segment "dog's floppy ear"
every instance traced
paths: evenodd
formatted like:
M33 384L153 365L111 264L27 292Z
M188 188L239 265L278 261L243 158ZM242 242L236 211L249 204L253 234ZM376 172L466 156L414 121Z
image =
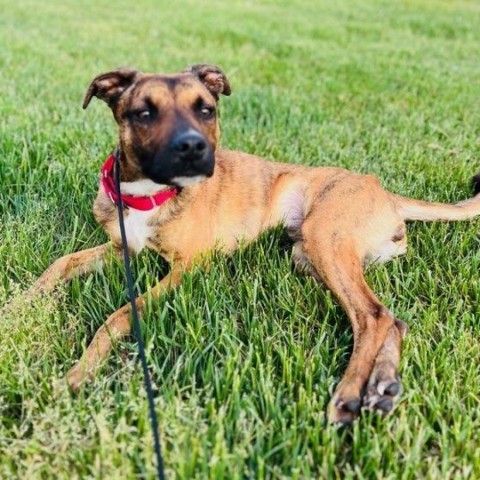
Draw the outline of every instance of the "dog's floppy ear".
M106 102L110 107L114 106L121 95L128 87L132 85L141 74L139 71L127 68L119 68L119 69L99 75L93 79L88 89L83 102L83 109L87 108L93 96L94 96Z
M231 88L228 79L220 68L214 65L202 64L195 64L184 70L184 73L190 73L197 77L201 81L214 97L218 100L220 94L228 96L231 94Z

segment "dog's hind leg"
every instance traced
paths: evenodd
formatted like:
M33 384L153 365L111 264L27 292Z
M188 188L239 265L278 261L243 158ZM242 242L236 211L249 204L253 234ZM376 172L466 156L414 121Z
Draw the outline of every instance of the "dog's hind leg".
M384 343L390 330L394 326L395 318L381 303L369 288L363 276L362 256L357 250L354 239L347 235L343 236L331 226L324 224L320 229L316 218L313 214L305 222L302 228L303 239L302 248L305 255L317 274L331 290L346 310L353 328L354 340L353 352L348 367L331 400L328 411L329 421L347 423L355 419L360 410L362 390L366 384L374 367L376 358Z
M390 327L385 340L375 360L374 366L369 378L366 391L362 399L362 408L373 411L377 411L385 415L391 413L395 405L403 390L400 378L397 372L400 360L402 341L408 329L405 323L400 320L396 319L394 325ZM318 280L322 279L315 270L313 266L306 257L303 249L302 242L298 242L294 245L293 254L293 260L298 270L312 276Z
M400 360L402 341L407 331L407 327L405 323L397 319L394 325L390 328L385 341L376 358L374 366L368 381L367 387L362 402L363 408L373 411L377 411L383 414L389 414L392 410L396 401L402 393L402 387L400 379L397 372Z
M102 361L106 358L110 351L114 342L130 334L131 328L130 318L131 312L131 303L125 305L111 315L103 326L99 328L90 344L82 357L71 370L67 373L67 381L72 390L77 391L82 384L89 378L93 377L96 369ZM181 266L177 264L166 277L161 280L148 293L136 298L137 308L140 314L145 306L148 294L153 298L157 298L179 284L185 270L185 265Z
M46 293L51 291L60 283L66 282L77 276L91 272L103 264L106 258L110 253L116 257L121 258L121 251L115 247L109 242L100 246L89 249L64 256L56 260L38 279L33 285L30 290L31 293Z

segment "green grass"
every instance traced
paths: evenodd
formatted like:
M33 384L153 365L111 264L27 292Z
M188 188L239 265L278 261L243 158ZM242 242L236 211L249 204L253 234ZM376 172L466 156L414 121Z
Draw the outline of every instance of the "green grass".
M470 196L469 179L479 169L480 9L477 1L262 1L88 1L1 1L0 36L0 305L7 304L0 315L0 478L154 478L153 446L144 391L133 340L120 343L94 383L74 397L58 381L73 364L107 315L126 301L122 265L114 264L55 293L27 303L20 294L56 257L106 241L91 212L101 162L115 145L116 129L109 110L99 101L83 113L80 101L94 75L124 64L148 71L177 71L192 63L216 63L223 67L231 80L234 96L222 100L223 145L277 160L314 165L335 165L378 175L389 190L419 198L454 201ZM411 326L404 349L401 371L406 391L394 415L385 420L365 415L346 432L324 424L326 404L345 368L353 341L346 316L326 289L292 271L289 250L281 231L272 232L228 259L217 255L210 272L194 271L177 291L150 305L145 316L144 332L154 383L168 478L478 478L480 474L480 262L479 221L454 224L416 224L409 226L410 248L406 257L367 271L368 281L386 305ZM143 291L168 270L156 254L144 253L133 261L138 290Z

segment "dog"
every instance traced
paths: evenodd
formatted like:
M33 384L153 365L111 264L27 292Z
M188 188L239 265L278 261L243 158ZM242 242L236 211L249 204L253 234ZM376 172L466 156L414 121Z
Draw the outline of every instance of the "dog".
M375 176L352 173L340 168L326 167L318 168L271 162L249 154L217 148L220 133L217 109L220 96L232 94L229 80L217 66L195 65L175 75L148 74L132 69L123 68L99 75L90 84L83 103L85 109L94 96L108 103L119 128L118 150L125 225L130 253L135 254L146 248L153 249L171 264L170 273L148 292L151 297L157 298L181 282L182 275L195 265L208 265L208 251L233 252L241 242L252 241L269 228L283 224L293 242L293 260L297 268L324 283L333 293L348 315L353 330L354 346L348 366L329 403L327 416L331 422L349 423L359 415L361 407L384 414L391 412L402 390L398 372L402 341L408 329L376 297L365 281L363 270L368 263L385 261L406 251L407 243L405 220L465 220L480 215L480 174L474 179L475 197L453 205L413 200L385 191ZM35 290L49 292L58 284L92 271L113 255L121 259L121 242L113 181L114 162L111 156L103 167L100 187L93 207L95 218L111 239L106 244L60 258L45 271L34 285ZM94 374L96 367L106 358L114 342L130 333L130 305L125 305L111 315L97 332L82 358L67 374L68 385L75 391ZM135 299L140 312L146 303L146 294Z

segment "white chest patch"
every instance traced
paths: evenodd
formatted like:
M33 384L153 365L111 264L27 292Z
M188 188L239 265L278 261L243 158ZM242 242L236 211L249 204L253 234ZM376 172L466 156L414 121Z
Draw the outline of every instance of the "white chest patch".
M150 219L156 210L156 208L148 211L142 211L131 208L125 211L124 218L125 229L129 248L138 253L146 246L148 238L153 234L153 228L150 224ZM124 194L138 196L146 196L153 195L170 187L156 183L149 179L143 179L132 182L121 182L121 192Z
M147 211L143 211L132 209L128 209L128 215L124 215L125 230L128 244L131 249L138 253L146 246L148 238L153 234L154 228L149 224L149 220L156 210L154 209Z

